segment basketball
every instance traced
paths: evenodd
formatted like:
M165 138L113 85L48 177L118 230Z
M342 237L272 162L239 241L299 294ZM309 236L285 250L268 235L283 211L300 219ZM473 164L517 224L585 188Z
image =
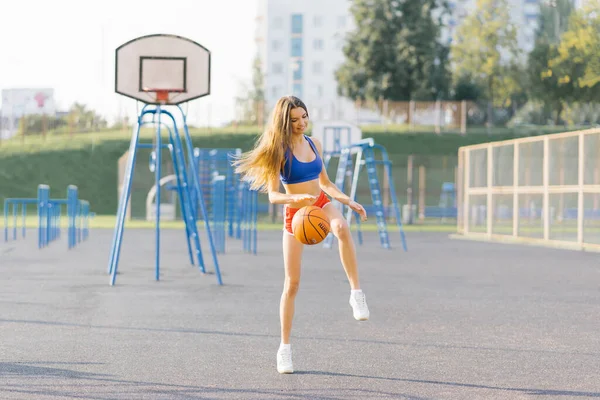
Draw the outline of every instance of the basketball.
M328 217L320 207L314 206L305 206L296 212L292 220L292 230L295 238L304 244L313 245L320 243L326 238L330 231L330 222Z

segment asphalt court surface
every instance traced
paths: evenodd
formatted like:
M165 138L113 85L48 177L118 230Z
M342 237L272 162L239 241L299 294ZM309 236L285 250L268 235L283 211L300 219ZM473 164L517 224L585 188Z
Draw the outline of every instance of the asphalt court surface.
M205 276L190 264L182 230L161 231L161 281L154 281L154 230L126 229L116 285L110 287L107 269L113 230L94 229L88 241L69 251L65 236L42 251L37 249L34 232L16 242L0 243L0 399L576 399L600 397L600 262L598 254L547 248L453 240L444 233L407 233L409 252L402 251L399 235L391 235L392 251L380 248L375 233L366 233L365 244L357 248L361 281L372 315L367 322L354 321L348 301L349 287L339 260L337 244L330 250L317 246L306 247L292 335L295 374L279 375L275 363L279 337L279 301L283 281L281 231L259 232L258 255L243 253L241 241L227 239L227 253L219 257L224 285L218 287L207 243L202 241L208 272Z

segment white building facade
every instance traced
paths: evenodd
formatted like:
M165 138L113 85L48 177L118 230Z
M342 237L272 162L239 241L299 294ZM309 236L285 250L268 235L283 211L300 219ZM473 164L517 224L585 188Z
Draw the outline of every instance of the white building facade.
M342 49L345 34L354 28L353 21L349 12L351 0L305 0L301 1L283 0L259 0L256 39L264 75L265 94L269 111L281 96L292 94L302 99L308 106L311 119L320 120L339 119L356 120L355 109L353 102L338 96L335 70L344 60Z

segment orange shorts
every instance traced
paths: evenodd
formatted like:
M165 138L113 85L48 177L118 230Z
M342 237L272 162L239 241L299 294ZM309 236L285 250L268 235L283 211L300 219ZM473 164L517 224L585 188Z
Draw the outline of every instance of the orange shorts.
M293 234L292 227L292 220L295 214L300 208L291 208L285 205L285 211L284 228L289 234ZM322 208L331 202L330 200L322 190L319 196L316 201L311 205Z

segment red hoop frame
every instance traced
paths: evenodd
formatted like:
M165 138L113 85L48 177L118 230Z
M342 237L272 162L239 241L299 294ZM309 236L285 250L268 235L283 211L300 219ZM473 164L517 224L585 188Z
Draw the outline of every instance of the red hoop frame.
M161 103L164 104L168 102L169 100L169 94L172 93L182 93L185 91L181 89L144 89L145 92L152 93L156 93L156 98L155 96L156 101Z

